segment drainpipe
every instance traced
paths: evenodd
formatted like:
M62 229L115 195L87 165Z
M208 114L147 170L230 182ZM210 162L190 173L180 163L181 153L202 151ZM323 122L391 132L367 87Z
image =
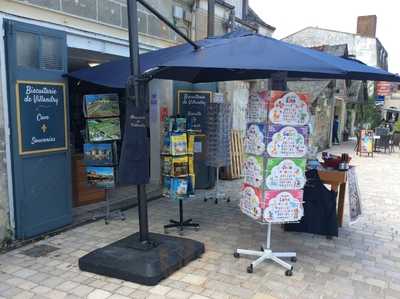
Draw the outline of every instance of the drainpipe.
M248 14L249 6L248 0L243 0L242 3L242 19L245 20Z
M207 37L211 37L215 35L215 0L208 0L208 14L207 33Z

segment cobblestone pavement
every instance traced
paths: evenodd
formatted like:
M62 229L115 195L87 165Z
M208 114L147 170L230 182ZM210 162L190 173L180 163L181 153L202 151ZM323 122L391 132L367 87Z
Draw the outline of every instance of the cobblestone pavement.
M184 208L186 214L202 225L200 231L186 231L184 236L205 242L206 252L202 258L191 263L154 287L148 287L79 271L77 264L78 258L86 253L137 231L137 209L128 211L128 218L125 222L115 221L105 227L103 220L86 225L0 256L0 298L108 298L112 299L135 298L269 298L400 298L400 183L400 155L398 151L393 154L376 154L374 158L354 157L352 162L357 166L364 216L355 224L349 227L348 220L340 231L340 237L329 240L321 236L283 232L280 226L273 226L272 247L276 250L295 250L299 254L293 277L286 277L282 268L275 264L266 262L255 269L254 274L246 274L246 268L251 260L247 258L234 259L232 255L235 248L257 249L265 239L266 227L259 225L246 216L242 215L238 208L239 181L222 183L232 196L232 203L221 202L218 206L211 202L204 203L201 198L185 203ZM171 218L177 217L177 204L162 198L149 204L150 229L154 232L162 232L162 226ZM24 255L23 251L37 244L47 244L60 248L44 257L34 258ZM352 151L352 144L333 148L335 152Z

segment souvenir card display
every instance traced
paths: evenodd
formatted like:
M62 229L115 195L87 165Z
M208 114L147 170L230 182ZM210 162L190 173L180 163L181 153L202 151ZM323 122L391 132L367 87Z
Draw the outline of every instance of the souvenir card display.
M263 181L264 162L264 158L262 156L258 156L250 155L246 154L243 167L244 169L244 183L258 188L262 187Z
M87 121L88 137L90 142L99 142L119 140L121 139L120 120L119 118L98 118L94 119L88 119Z
M291 190L289 191L266 191L264 200L263 221L268 222L277 223L292 222L296 222L300 220L303 216L304 211L302 202L303 200L303 190Z
M85 114L87 118L92 118L113 117L120 115L119 103L119 99L118 94L95 94L91 95L84 95L85 110Z
M84 114L86 118L86 142L83 149L84 153L84 162L86 166L87 183L93 185L99 188L106 189L114 188L116 183L115 174L115 170L117 166L117 142L121 139L119 99L117 94L95 94L93 95L85 95L83 99L84 103Z
M84 161L86 165L99 166L105 165L113 166L116 160L114 152L116 152L115 147L115 143L84 143Z
M309 100L309 96L307 94L290 92L272 91L269 101L269 121L274 124L286 125L293 126L301 126L308 125L310 118L308 107Z
M163 189L163 195L175 199L185 199L194 194L194 184L195 180L194 167L194 158L192 153L194 145L194 136L191 132L187 132L186 118L176 117L169 117L165 119L164 128L164 133L161 158L162 162L162 173L163 177L162 181Z
M241 194L240 207L242 212L247 215L259 221L263 220L262 219L262 207L261 209L263 199L262 196L263 192L262 189L256 188L250 185L246 184L245 183L242 187Z
M115 179L114 168L112 167L106 167L88 166L87 168L86 166L86 171L88 183L91 185L95 185L96 187L106 189L110 189L115 187Z
M249 154L258 155L263 155L265 151L266 147L267 125L265 124L251 123L247 125L246 135L244 141L244 149L245 153Z
M267 160L266 173L265 188L271 190L293 190L300 189L304 187L306 181L305 174L306 163L306 159L291 159L275 158L271 158Z
M230 141L232 124L231 107L229 104L209 103L207 109L207 132L206 149L207 157L206 162L208 166L217 167L228 166L230 163Z
M276 125L268 125L268 133L267 142L268 140L267 150L268 156L273 157L287 157L291 158L302 157L306 156L308 148L308 126L297 127Z
M265 111L258 113L268 115L267 119L259 122L250 122L247 127L244 145L246 154L244 164L244 184L242 188L242 197L240 205L242 212L261 222L270 222L279 223L299 221L303 215L302 197L304 193L300 190L304 187L306 180L305 176L306 158L308 148L309 132L308 125L310 118L308 107L309 98L307 94L277 91L269 92L268 103L264 106ZM255 198L262 198L255 209ZM249 105L253 105L255 100L250 98ZM250 106L249 110L254 109Z
M255 92L250 95L249 99L246 113L247 123L266 123L268 118L268 111L267 107L268 103L268 91L264 90L263 91Z

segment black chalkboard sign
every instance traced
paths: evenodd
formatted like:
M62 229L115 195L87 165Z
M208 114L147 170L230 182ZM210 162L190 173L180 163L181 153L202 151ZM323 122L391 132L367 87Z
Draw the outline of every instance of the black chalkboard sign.
M190 128L206 134L207 126L207 106L210 102L212 96L212 92L208 91L190 91L178 90L178 114L187 118Z
M66 108L65 85L62 83L44 82L28 81L17 81L16 87L17 113L17 120L19 144L19 151L20 155L67 150L67 125Z

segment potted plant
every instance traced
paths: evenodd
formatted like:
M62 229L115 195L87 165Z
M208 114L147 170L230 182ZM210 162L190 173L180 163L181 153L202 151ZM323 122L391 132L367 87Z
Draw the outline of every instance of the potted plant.
M400 118L399 120L395 122L393 129L394 133L393 134L393 146L397 146L400 147Z

